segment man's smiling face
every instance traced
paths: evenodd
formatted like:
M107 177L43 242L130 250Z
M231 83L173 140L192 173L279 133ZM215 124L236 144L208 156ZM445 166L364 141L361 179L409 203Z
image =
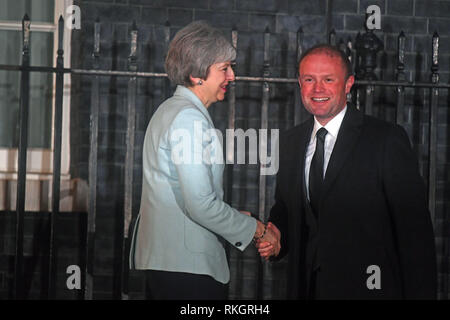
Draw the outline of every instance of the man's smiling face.
M308 111L315 116L318 121L324 126L346 106L346 96L349 92L354 82L354 76L349 76L346 80L346 71L340 57L322 52L318 52L306 56L299 65L299 82L303 104Z

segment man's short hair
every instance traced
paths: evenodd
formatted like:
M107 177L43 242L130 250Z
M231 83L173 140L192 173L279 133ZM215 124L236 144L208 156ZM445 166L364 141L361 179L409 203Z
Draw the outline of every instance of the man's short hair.
M325 54L331 57L338 57L341 61L346 72L346 76L345 79L348 79L349 76L353 75L352 65L346 54L341 50L337 47L332 45L326 44L319 44L312 47L307 50L302 54L298 63L298 71L300 67L300 64L306 56L313 54Z

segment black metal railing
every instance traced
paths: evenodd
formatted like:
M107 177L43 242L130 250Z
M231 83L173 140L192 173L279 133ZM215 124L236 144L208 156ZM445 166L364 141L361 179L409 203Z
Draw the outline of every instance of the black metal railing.
M0 65L0 70L13 70L21 72L21 82L19 116L20 129L16 213L16 245L14 271L14 297L20 299L24 296L23 287L23 258L24 224L28 123L30 72L46 72L56 74L56 94L54 126L53 181L53 201L50 226L50 237L48 299L55 298L56 292L55 284L57 248L55 233L58 220L60 195L61 150L64 74L91 75L90 149L88 170L89 184L89 194L85 262L84 299L93 299L94 285L94 248L96 235L98 146L99 113L100 97L100 77L120 76L128 78L127 97L127 143L125 165L123 228L117 236L122 244L119 295L123 299L128 299L128 260L130 223L132 219L133 197L133 170L135 142L137 85L138 78L166 78L166 73L139 72L137 66L138 31L134 22L131 31L130 53L128 59L128 71L108 70L100 70L100 41L101 25L98 19L94 25L93 69L64 68L63 35L64 21L61 16L58 25L58 46L56 67L38 67L30 66L30 20L26 14L23 20L23 48L21 65ZM347 54L354 66L357 78L353 92L352 99L359 108L368 114L373 114L375 87L396 87L396 122L404 125L405 87L431 89L430 100L428 150L428 168L427 174L429 208L434 222L436 213L437 121L439 89L449 89L450 85L439 82L438 54L439 46L439 35L434 33L432 43L431 82L416 82L406 81L405 72L405 34L401 31L398 38L396 81L375 80L376 56L383 46L381 42L371 30L366 30L365 34L357 36L354 45L351 41L338 44ZM270 32L267 28L264 34L264 61L262 77L236 76L237 81L231 84L228 96L228 129L235 129L236 92L236 83L245 82L262 83L261 118L261 129L268 128L268 116L270 105L270 84L280 85L298 82L294 77L283 78L270 76ZM265 221L268 215L266 204L266 175L260 175L259 190L258 218ZM263 298L262 280L268 268L267 264L260 263L257 278L257 298ZM301 101L299 93L295 90L294 125L303 121L301 113ZM232 165L226 165L226 200L231 203ZM298 60L303 50L302 45L303 33L300 28L297 34L296 56ZM448 274L450 270L444 270L443 292L448 294ZM170 25L165 23L165 48L169 45ZM237 48L238 42L238 30L232 30L231 35L232 42ZM332 30L328 38L331 44L337 45L335 32ZM227 159L233 159L234 155L226 153ZM448 246L443 253L448 257ZM168 85L163 90L168 95Z

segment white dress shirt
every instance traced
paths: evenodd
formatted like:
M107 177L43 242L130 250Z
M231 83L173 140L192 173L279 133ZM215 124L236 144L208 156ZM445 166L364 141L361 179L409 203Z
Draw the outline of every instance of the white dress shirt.
M346 112L347 106L345 106L344 109L325 125L324 127L328 132L325 137L324 148L324 166L323 170L325 178L326 171L337 137L344 117ZM309 144L307 148L305 162L305 174L307 193L308 201L309 199L309 174L311 163L316 147L316 133L319 129L323 127L317 120L314 116L314 125L311 136Z

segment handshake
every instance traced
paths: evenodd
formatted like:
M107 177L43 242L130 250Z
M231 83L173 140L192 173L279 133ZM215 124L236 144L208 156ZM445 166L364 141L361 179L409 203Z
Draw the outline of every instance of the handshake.
M275 225L270 222L264 225L261 221L257 220L257 226L254 237L254 242L257 249L261 257L267 260L271 257L279 254L281 247L280 241L281 237L281 233ZM250 212L242 211L242 213L251 216Z

